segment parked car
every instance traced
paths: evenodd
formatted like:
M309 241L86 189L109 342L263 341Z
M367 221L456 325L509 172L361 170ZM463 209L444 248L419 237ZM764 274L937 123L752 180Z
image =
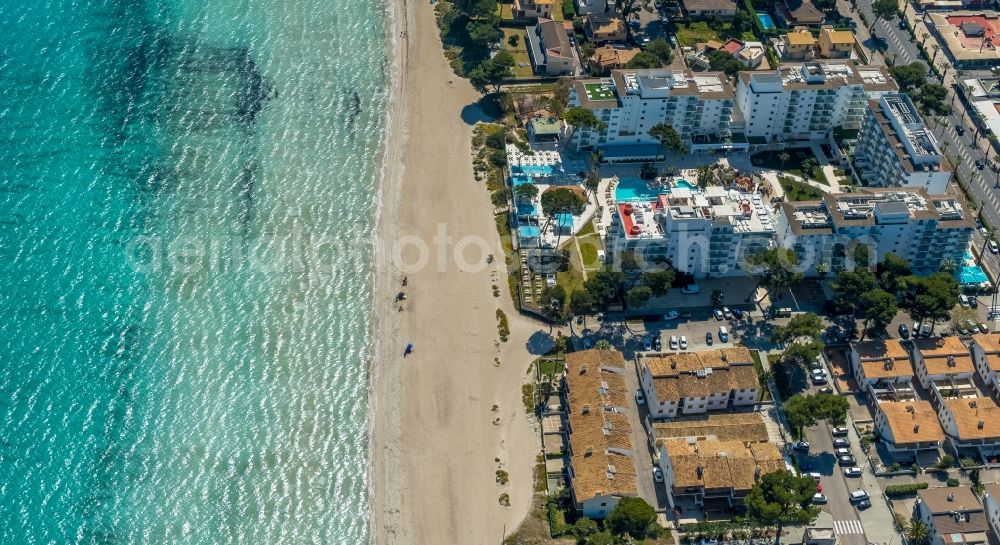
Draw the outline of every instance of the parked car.
M710 331L706 333L706 344L710 346L713 345L713 338L712 331L711 333Z
M953 325L956 332L961 335L968 335L969 331L966 326L964 322L960 322Z
M856 459L851 455L844 455L839 457L838 456L838 461L839 465L846 467L851 466L856 466Z
M979 159L975 160L975 165L979 170L983 170L985 167L985 163L982 159Z
M719 337L720 341L725 343L729 341L729 336L728 329L724 326L720 326L719 331Z
M680 291L684 294L696 294L700 292L700 286L696 284L690 284L683 287Z
M960 136L964 135L965 131L965 129L963 125L959 125L955 127L956 133Z
M822 387L817 391L821 394L833 394L833 389L829 387Z
M959 304L964 308L968 308L970 307L969 298L968 296L964 294L960 294L959 300Z
M819 356L817 356L817 358L811 362L810 362L809 366L810 370L821 370L823 369L823 365L821 360Z
M793 450L800 451L808 451L810 447L810 443L806 441L798 441L792 445Z
M842 438L838 438L833 440L833 446L836 448L845 448L850 446L850 440Z
M1000 253L1000 247L996 241L992 240L988 242L988 247L991 253L996 254Z
M811 375L811 380L814 385L823 385L828 383L827 379L825 375Z
M903 339L909 339L910 335L909 329L906 324L900 324L898 329L900 337Z
M738 319L742 319L744 314L743 311L733 308L735 309L731 309L731 312L734 318Z
M869 499L864 499L864 500L857 501L856 506L859 510L863 510L868 508L872 505Z
M828 500L828 499L824 494L820 493L816 493L813 497L812 502L815 504L826 504Z
M990 332L989 327L984 323L978 323L977 326L977 330L978 328L979 332L985 334Z
M914 322L912 328L912 335L915 339L916 338L921 335L920 334L920 322Z
M835 455L839 457L849 456L853 456L853 455L852 451L848 448L836 448L835 451Z
M974 295L969 297L969 302L970 308L974 309L978 308L978 298Z
M839 426L832 429L832 435L835 437L842 437L848 435L848 427Z
M636 390L635 395L635 399L637 403L641 405L646 403L646 401L642 390L641 388Z
M869 494L864 490L856 490L851 492L849 500L853 503L857 503L857 502L865 500L869 500L870 498Z
M679 342L681 351L682 350L686 350L688 347L688 343L687 339L685 335L682 335Z
M932 333L931 325L928 323L922 326L921 331L921 336L926 337L930 337Z
M664 482L664 477L662 471L659 466L654 466L653 471L653 476L656 483L660 483Z
M653 350L657 351L658 352L662 350L661 336L657 335L653 337Z
M725 317L721 309L715 309L713 312L714 316L717 321L722 321L726 318Z
M678 339L676 335L672 335L669 340L669 348L672 350L677 350L679 345Z
M669 321L677 319L680 315L678 311L674 310L671 310L666 312L663 316L663 320L665 321Z
M860 477L862 474L862 470L857 467L850 467L848 468L844 468L843 472L844 476L849 478L856 477Z
M727 307L722 307L722 312L725 318L727 319L731 319L733 315L729 308Z

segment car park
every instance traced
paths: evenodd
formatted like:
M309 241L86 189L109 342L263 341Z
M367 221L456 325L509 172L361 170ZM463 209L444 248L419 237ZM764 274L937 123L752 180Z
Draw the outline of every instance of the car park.
M840 437L847 436L848 432L848 427L839 426L832 429L832 435L835 437Z
M725 319L725 317L721 309L716 309L712 312L714 316L717 321L721 321Z
M669 340L669 346L671 350L677 350L679 346L679 344L677 336L673 335L672 335Z
M898 329L900 337L900 338L905 339L909 339L910 335L909 329L906 324L900 324Z
M635 399L638 405L639 404L645 404L646 402L643 391L641 389L637 389L635 393Z
M655 466L652 471L655 482L660 483L664 482L664 477L661 468L657 466Z
M792 448L797 451L809 451L810 443L806 441L798 441L792 445Z
M823 494L821 493L817 493L813 496L812 503L817 504L825 504L828 502L828 498Z
M652 339L649 337L643 337L642 341L643 345L643 350L648 351L652 350Z
M838 464L845 467L850 466L856 466L856 459L851 455L845 455L838 457Z
M833 440L833 446L836 448L845 448L850 447L850 440L842 438L838 438Z
M706 333L706 344L710 346L713 344L713 336L711 331L710 331Z
M680 338L679 344L681 350L686 350L688 347L688 343L687 339L685 335L681 335Z
M679 313L679 312L675 310L671 310L666 312L663 316L663 320L668 321L674 320L678 318L680 314Z
M844 468L843 472L844 476L849 478L860 477L862 474L862 470L857 467L847 467L849 468Z
M719 336L720 342L724 343L729 341L729 335L728 330L725 326L721 326L719 329Z

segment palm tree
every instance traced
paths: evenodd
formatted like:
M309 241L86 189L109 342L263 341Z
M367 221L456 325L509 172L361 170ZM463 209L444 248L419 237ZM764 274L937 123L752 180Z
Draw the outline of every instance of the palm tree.
M789 161L791 157L789 153L784 151L778 155L778 158L782 166L783 166Z
M984 224L984 228L988 231L984 235L984 243L979 256L977 260L977 265L981 265L984 256L988 245L990 241L994 239L994 231L993 227Z
M820 278L825 278L829 272L830 267L829 263L825 261L822 261L816 265L815 269Z
M905 530L905 537L914 545L927 545L930 536L928 526L921 520L914 520Z
M940 263L939 267L940 271L949 273L953 273L957 268L957 264L954 259L948 258L944 258Z
M940 49L939 45L935 43L931 46L934 52L931 61L932 66Z
M610 342L606 340L602 339L595 342L594 348L598 350L610 350L613 348Z
M721 290L712 290L711 297L711 304L716 307L720 306L723 304L725 297L725 293Z

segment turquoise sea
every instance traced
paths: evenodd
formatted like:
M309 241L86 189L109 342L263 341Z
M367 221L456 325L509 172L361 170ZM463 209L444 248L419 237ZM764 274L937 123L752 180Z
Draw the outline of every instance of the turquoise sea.
M3 0L0 9L0 273L0 544L227 544L365 543L368 539L367 388L371 335L372 245L387 96L384 6L374 0Z

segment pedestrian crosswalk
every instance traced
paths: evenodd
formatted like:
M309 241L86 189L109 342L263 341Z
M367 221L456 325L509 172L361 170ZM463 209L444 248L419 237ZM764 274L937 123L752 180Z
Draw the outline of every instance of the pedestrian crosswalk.
M860 520L837 520L833 522L834 529L837 534L863 534L864 530Z

